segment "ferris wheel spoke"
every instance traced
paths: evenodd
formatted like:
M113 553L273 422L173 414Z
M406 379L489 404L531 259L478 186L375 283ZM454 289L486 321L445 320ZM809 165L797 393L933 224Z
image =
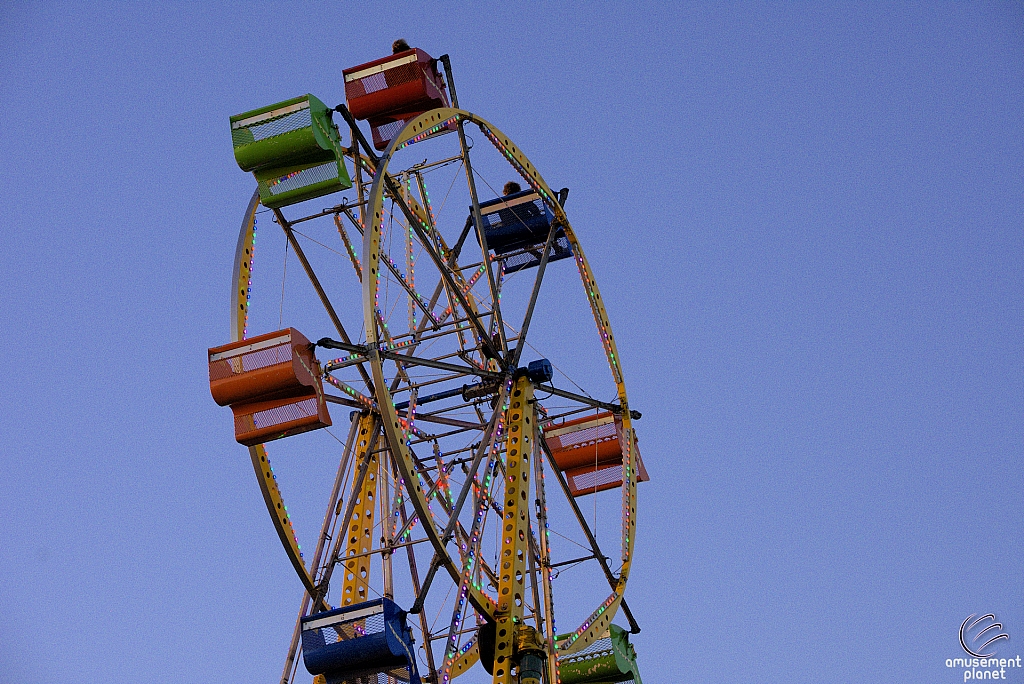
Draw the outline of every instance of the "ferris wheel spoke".
M460 119L457 123L457 131L468 183L471 201L471 214L481 248L484 267L486 271L492 306L497 325L501 354L503 358L508 349L499 303L498 287L494 277L489 250L480 212L479 201L473 169L471 164L464 126L464 121ZM489 335L484 335L485 344L493 347ZM492 353L500 350L490 349Z
M356 273L358 280L361 284L363 275L360 261L354 247L349 239L346 231L340 219L340 214L334 213L334 221L338 232L344 244L345 250ZM354 216L352 215L351 210L346 207L344 210L345 215L352 221L354 225L358 225Z
M484 424L472 423L440 415L424 414L417 414L416 419L420 421L460 428L459 432L467 430L478 430L483 428ZM448 434L458 434L456 432ZM406 415L400 413L399 415Z
M612 412L618 414L624 413L621 404L601 401L588 396L581 395L546 384L538 385L538 391L548 392L553 395L568 399L583 405ZM638 419L641 414L637 411L630 411L631 414L634 419Z
M465 485L475 485L478 493L474 518L466 543L466 553L462 560L463 573L459 583L459 589L457 598L449 628L441 674L441 684L447 684L455 672L456 676L467 667L472 656L467 654L475 642L474 638L464 647L459 649L459 639L464 621L467 617L467 600L469 590L480 569L484 570L495 589L500 585L496 575L485 563L480 552L480 538L489 507L487 502L492 499L492 490L497 482L492 476L487 483L480 482L472 478L467 480ZM493 458L489 461L485 472L491 471L495 462Z
M472 288L479 273L475 273L471 278L472 282L467 283L463 272L467 267L459 267L457 261L465 241L472 227L472 219L468 219L453 249L448 250L443 237L439 231L433 231L439 252L445 254L446 264L449 269L473 308L468 310L464 319L454 316L454 320L461 350L465 351L467 347L464 330L462 330L462 321L469 322L469 313L476 313L475 304L472 300ZM442 324L455 312L457 300L452 293L452 289L449 285L448 280L441 278L430 301L429 308L433 310L441 293L445 293L449 302L447 308L435 318Z
M489 455L485 473L489 471L498 455L496 443L504 422L503 411L496 411L492 416L477 448L465 482L453 507L449 522L444 531L439 537L439 542L422 587L410 612L417 612L421 609L434 576L439 567L443 564L451 570L451 566L442 562L444 549L453 534L461 512L478 472L485 453ZM499 394L498 405L504 406L511 385L510 381L503 384ZM487 604L474 604L477 609L489 615L493 615L493 609L486 611ZM452 574L454 580L461 581L459 571ZM472 599L473 592L471 589L470 594Z
M405 290L409 297L408 299L424 313L429 321L431 327L435 330L439 330L440 322L427 305L422 295L416 291L413 285L399 269L392 259L387 254L382 254L383 260L385 264L394 277L396 282Z
M442 541L446 543L450 539L462 509L474 485L483 486L476 480L485 453L488 453L488 463L484 470L485 474L489 471L498 455L498 442L501 438L504 427L504 417L501 411L496 411L492 416L485 430L470 467L466 473L467 477L452 508L452 515L448 526L442 536ZM504 384L499 395L498 405L503 405L507 396L509 383Z
M279 209L275 208L273 211L277 221L284 231L288 241L303 267L321 302L339 335L345 342L350 343L350 338L327 295L319 281L293 231L290 224ZM373 383L363 364L358 364L357 368L360 375L370 391L373 392Z
M488 379L497 379L503 376L499 373L482 369L472 366L462 366L424 357L418 357L385 348L377 349L376 353L380 358L394 361L398 366L420 366L449 371L464 376L470 375ZM346 341L342 342L322 337L316 344L321 347L348 351L361 357L368 357L371 350L370 345L354 344ZM400 345L395 348L400 348L406 345Z
M431 642L429 638L429 627L426 613L422 610L419 614L421 630L424 636L423 645L432 682L437 682L437 670ZM417 594L420 590L420 582L418 566L412 546L406 546L412 589ZM409 519L404 498L399 504L398 508L404 528L409 526ZM391 461L394 478L399 479L399 474L393 458Z
M552 220L541 257L531 294L524 318L518 334L517 345L508 366L515 369L519 362L527 340L527 335L531 322L543 279L556 235L561 222L557 220Z
M349 395L354 401L351 405L360 409L368 409L372 410L376 407L374 400L355 389L346 383L334 377L328 372L324 372L323 377L333 386ZM335 397L332 399L343 399L340 397Z

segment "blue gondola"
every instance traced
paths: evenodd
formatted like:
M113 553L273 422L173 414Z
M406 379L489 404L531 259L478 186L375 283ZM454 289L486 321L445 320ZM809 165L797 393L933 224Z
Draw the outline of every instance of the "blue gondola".
M324 676L327 684L386 684L388 676L410 684L420 684L414 652L412 633L406 622L406 613L391 600L383 598L304 617L302 621L302 647L304 664L311 674Z
M510 273L539 265L543 248L554 216L550 209L535 191L531 189L500 197L480 204L482 224L488 247L503 260L505 272ZM572 256L572 248L563 230L560 226L556 232L549 261L554 261Z

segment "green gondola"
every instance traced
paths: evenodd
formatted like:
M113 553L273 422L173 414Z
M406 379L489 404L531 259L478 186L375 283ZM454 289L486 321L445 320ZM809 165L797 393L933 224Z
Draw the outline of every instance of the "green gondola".
M346 167L338 130L330 117L330 110L316 97L309 94L230 117L232 139L236 161L242 170L253 172L257 180L262 204L270 208L282 207L350 188L352 184Z
M634 648L629 642L629 632L613 624L605 635L580 652L559 658L559 678L563 684L610 684L614 682L632 682L636 684L642 684L637 665L637 658Z

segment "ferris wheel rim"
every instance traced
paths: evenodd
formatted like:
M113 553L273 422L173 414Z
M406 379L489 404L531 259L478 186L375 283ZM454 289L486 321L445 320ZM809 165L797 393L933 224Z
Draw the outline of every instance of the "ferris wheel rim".
M461 109L441 108L426 112L408 121L399 134L393 139L377 162L367 205L369 221L363 235L364 272L370 276L363 279L363 313L374 383L374 389L386 439L407 484L413 507L423 520L431 521L428 505L415 472L392 396L385 380L382 356L376 352L380 342L374 308L377 282L381 275L380 262L384 197L390 177L387 172L394 154L412 142L427 138L454 122L461 126L466 122L477 124L506 159L538 192L561 223L574 251L575 258L606 353L617 390L622 421L627 435L632 435L631 419L625 385L607 313L581 246L564 211L544 179L527 158L502 131L483 118ZM624 519L623 524L622 564L612 594L580 628L562 652L568 654L578 650L573 643L578 640L581 647L593 639L595 633L606 629L622 601L631 565L636 523L636 477L634 473L622 481ZM423 525L439 559L457 583L459 574L458 563L447 550L447 543L431 523ZM507 369L497 405L501 406L511 386L511 370ZM477 595L474 605L485 614L490 612ZM501 305L497 302L491 302L496 309Z

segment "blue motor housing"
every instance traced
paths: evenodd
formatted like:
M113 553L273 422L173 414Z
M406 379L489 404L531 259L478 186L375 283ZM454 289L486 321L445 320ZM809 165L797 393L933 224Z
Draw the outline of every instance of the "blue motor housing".
M547 358L542 358L529 363L528 367L527 376L533 383L537 384L551 381L553 377L553 368L551 363Z
M406 613L391 600L383 598L304 617L302 621L302 641L303 659L307 670L314 675L324 675L328 684L354 683L358 679L363 682L385 681L388 676L413 684L420 684L416 664L411 631L406 622Z

